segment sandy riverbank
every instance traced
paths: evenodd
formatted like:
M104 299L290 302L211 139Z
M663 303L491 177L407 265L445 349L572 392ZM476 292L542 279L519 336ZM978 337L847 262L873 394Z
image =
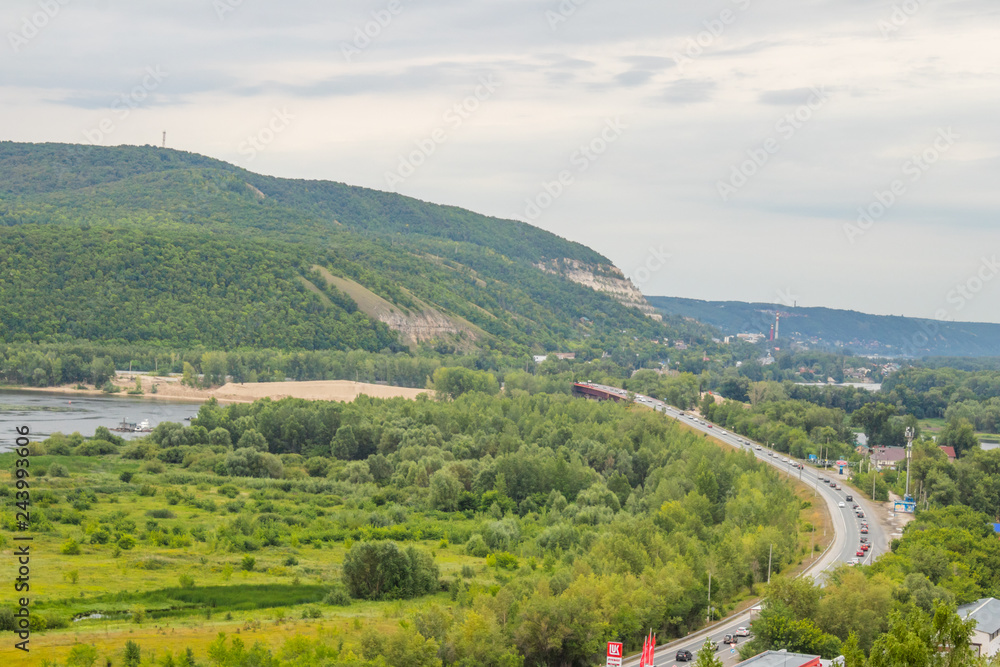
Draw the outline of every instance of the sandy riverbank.
M361 395L366 395L376 398L391 398L400 397L412 400L428 390L412 388L344 381L271 382L267 383L231 383L211 389L192 388L181 384L178 378L155 377L139 375L118 374L114 383L124 388L123 392L114 395L178 401L202 402L214 396L220 403L250 402L267 397L276 400L288 397L316 400L351 402ZM15 387L20 391L39 391L59 393L70 395L91 395L108 396L96 388L78 389L71 385L41 388ZM144 395L129 395L124 392L135 387L136 376L141 380ZM156 394L151 392L156 384Z

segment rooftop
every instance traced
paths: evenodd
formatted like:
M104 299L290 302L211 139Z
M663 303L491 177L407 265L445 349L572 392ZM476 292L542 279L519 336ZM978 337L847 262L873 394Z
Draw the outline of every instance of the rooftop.
M993 598L983 598L975 602L958 607L958 613L960 617L975 619L977 623L976 630L988 634L992 634L1000 629L1000 600Z
M894 462L901 461L906 459L906 448L902 447L890 447L883 449L876 449L872 455L875 461L888 462Z
M749 666L756 667L820 667L821 662L819 656L795 653L783 651L766 651L742 662L738 663L737 667Z

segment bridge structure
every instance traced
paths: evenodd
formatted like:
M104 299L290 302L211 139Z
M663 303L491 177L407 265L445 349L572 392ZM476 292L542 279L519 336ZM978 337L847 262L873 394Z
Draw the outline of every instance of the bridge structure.
M596 386L589 383L577 382L573 384L573 394L575 395L597 400L612 400L618 402L623 401L627 399L627 392L623 390Z

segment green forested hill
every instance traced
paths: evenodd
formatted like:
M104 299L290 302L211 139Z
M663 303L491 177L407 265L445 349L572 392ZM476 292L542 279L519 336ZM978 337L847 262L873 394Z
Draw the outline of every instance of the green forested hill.
M0 142L0 342L45 342L101 340L180 347L397 350L409 343L406 323L402 335L377 321L379 307L392 309L416 330L430 322L443 330L434 335L409 334L424 344L443 338L452 349L492 349L513 354L572 346L611 350L619 337L659 338L676 332L604 295L533 267L539 260L567 258L593 265L597 272L612 268L609 260L590 249L531 226L391 194L329 182L297 181L261 176L204 156L150 147L104 147ZM326 281L317 269L360 290L348 296Z
M722 302L672 297L650 296L647 301L662 313L677 316L690 317L719 328L723 334L750 333L768 333L776 312L781 312L780 334L783 338L829 348L848 347L858 353L916 357L931 356L1000 356L1000 324L957 322L897 316L871 315L854 311L817 307L790 307L785 305L728 301Z

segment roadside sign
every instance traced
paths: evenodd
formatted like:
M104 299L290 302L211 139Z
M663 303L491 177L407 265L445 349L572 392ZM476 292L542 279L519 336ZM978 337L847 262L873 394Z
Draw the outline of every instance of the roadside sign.
M623 649L623 644L620 642L608 642L607 649L607 660L606 665L609 667L619 667L622 665Z

